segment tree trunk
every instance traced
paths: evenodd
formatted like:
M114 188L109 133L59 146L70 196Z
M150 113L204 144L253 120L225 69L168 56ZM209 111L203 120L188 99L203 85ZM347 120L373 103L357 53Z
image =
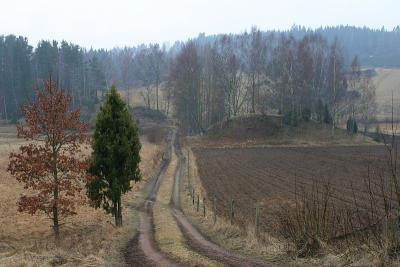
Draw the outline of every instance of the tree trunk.
M122 210L121 201L121 197L119 197L118 202L118 226L122 226Z
M150 91L151 89L149 85L146 89L147 99L147 106L149 110L151 108L150 97Z
M58 243L59 237L59 216L58 211L59 191L59 185L57 167L57 155L56 148L53 144L52 149L52 170L54 182L53 195L53 203L52 212L53 218L52 216L53 222L53 228L56 239Z
M156 88L156 108L158 112L159 110L159 83L157 79Z
M252 90L251 105L251 113L255 113L255 78L253 73L252 80Z
M335 129L336 111L336 76L336 54L334 55L333 70L333 104L332 121L332 135L333 137L335 133Z
M58 208L58 202L59 194L58 185L56 185L53 192L54 199L54 203L52 208L53 218L53 228L56 240L58 241L59 239L59 227Z
M4 109L5 117L6 121L8 121L7 110L6 97L5 95L3 101L4 99Z
M115 225L118 227L122 226L122 210L121 201L121 197L119 197L119 199L115 202L113 204L113 214L115 221Z
M115 221L115 225L118 226L118 209L117 202L113 201L113 214Z

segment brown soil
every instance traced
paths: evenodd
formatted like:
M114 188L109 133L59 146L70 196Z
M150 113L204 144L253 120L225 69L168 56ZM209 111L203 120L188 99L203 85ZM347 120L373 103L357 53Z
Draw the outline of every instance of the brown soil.
M335 202L352 205L355 195L360 202L368 203L368 193L364 179L367 177L368 163L375 171L384 166L385 148L381 146L327 146L323 147L274 147L217 149L213 148L198 148L192 149L196 157L200 177L207 194L208 202L216 196L217 202L217 214L229 219L230 202L233 198L235 202L235 223L245 227L254 224L255 206L258 202L263 207L261 221L263 229L274 231L273 213L285 203L293 200L296 191L308 190L316 183L323 185L329 182L333 191Z

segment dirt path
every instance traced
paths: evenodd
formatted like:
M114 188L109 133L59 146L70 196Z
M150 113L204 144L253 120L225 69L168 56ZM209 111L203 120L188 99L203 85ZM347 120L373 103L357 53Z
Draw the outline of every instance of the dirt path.
M248 259L230 252L220 247L208 240L187 220L180 207L180 194L179 189L182 163L184 159L183 157L178 139L175 140L176 152L179 160L175 176L172 198L171 199L172 213L179 227L187 240L189 246L194 250L202 254L211 259L216 260L231 266L260 266L271 267L271 265L259 260Z
M155 235L153 219L153 206L156 200L162 179L166 172L171 160L172 146L175 145L178 159L178 165L175 172L173 191L171 197L171 212L180 230L184 236L189 246L192 250L197 252L212 260L218 261L229 266L271 266L261 261L251 260L227 251L206 239L196 228L191 225L182 212L180 206L180 196L179 191L180 185L181 167L184 160L179 144L178 137L177 139L175 130L169 134L168 147L159 170L157 174L152 178L147 186L150 192L145 200L139 208L139 215L140 219L139 228L139 232L128 244L124 253L127 266L184 266L167 255L160 251L155 240Z
M155 241L154 233L153 214L153 206L163 177L169 165L171 157L172 146L175 139L175 131L174 131L168 135L168 147L166 153L165 153L158 173L151 179L149 184L150 192L144 202L139 209L139 215L140 219L139 226L139 232L128 244L124 253L126 264L129 266L180 266L181 264L170 258L159 250Z

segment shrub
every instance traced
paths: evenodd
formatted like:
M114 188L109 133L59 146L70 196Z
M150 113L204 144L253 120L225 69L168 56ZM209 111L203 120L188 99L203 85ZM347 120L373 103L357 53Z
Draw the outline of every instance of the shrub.
M296 110L291 110L284 114L283 122L288 125L295 127L298 125L299 120L298 115Z
M327 105L325 105L324 110L323 122L327 124L332 124L333 122L332 116L331 115L329 111L329 109Z
M350 117L347 121L346 126L347 132L350 134L354 134L358 132L358 128L356 120L354 118Z
M279 230L283 236L293 242L298 257L305 257L314 256L320 252L326 245L328 240L336 235L338 223L335 223L341 220L333 205L332 193L332 187L328 184L322 186L315 182L310 190L303 189L299 192L295 189L295 201L294 205L287 205L282 207L277 216L279 225Z
M381 131L379 125L377 125L375 131L374 135L373 136L373 140L377 142L382 142L382 136Z
M310 108L307 107L303 109L302 112L302 119L305 123L306 122L310 121L311 116L311 112Z
M321 124L324 120L324 115L325 107L321 100L322 99L319 99L316 105L316 111L317 119Z

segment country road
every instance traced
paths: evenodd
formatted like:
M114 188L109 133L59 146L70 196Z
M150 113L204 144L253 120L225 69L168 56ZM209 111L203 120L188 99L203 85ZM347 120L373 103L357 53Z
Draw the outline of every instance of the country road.
M153 216L153 208L154 204L157 200L157 195L161 184L171 161L171 157L178 157L178 163L175 172L174 182L171 194L170 212L172 213L174 219L185 239L187 246L192 250L210 259L220 263L221 265L246 267L255 266L263 266L268 267L273 266L264 262L246 258L228 251L211 242L205 237L187 220L180 207L180 196L181 168L185 160L182 153L176 128L168 133L168 147L159 170L155 176L149 181L150 192L145 200L139 208L140 221L138 234L135 238L131 240L126 248L125 255L126 264L129 266L186 266L160 250L155 239L155 234Z

